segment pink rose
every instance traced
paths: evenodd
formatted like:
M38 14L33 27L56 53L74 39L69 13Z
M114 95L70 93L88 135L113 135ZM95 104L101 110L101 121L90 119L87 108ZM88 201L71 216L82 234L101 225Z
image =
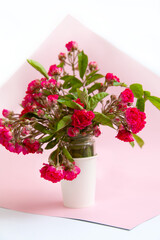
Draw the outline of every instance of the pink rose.
M51 165L47 164L42 164L45 166L40 169L41 177L45 179L46 180L50 181L54 183L56 183L60 181L64 178L64 174L63 169L62 167L57 167L57 168Z
M113 73L107 73L105 77L106 80L109 81L113 80Z
M57 101L59 97L60 96L56 94L54 95L50 95L47 97L48 101L48 102L50 105L54 103L57 103Z
M37 79L32 81L28 84L27 92L26 93L30 94L34 92L36 90L41 87L41 83L40 80Z
M119 97L123 103L132 103L134 100L134 95L132 91L128 88L127 88L122 92L121 93Z
M5 118L8 118L12 113L12 112L6 109L3 109L2 114Z
M71 127L69 128L68 129L68 133L67 131L68 136L73 137L77 136L78 135L80 131L79 132L79 128L77 128L73 127L75 128Z
M118 138L118 139L123 141L126 142L130 142L134 141L134 139L130 131L128 131L124 129L120 130L119 130L117 135L116 138Z
M42 88L54 88L56 86L57 82L55 79L52 78L48 80L46 79L42 80L41 83Z
M49 76L60 75L62 72L62 68L61 67L57 67L55 63L54 65L51 65L49 69L48 74Z
M114 74L113 79L114 80L118 82L120 82L120 79L116 76Z
M23 142L24 148L26 148L29 154L30 153L37 153L37 151L38 151L40 147L40 143L36 140L32 140L29 138L25 138Z
M88 64L90 71L94 71L98 69L98 66L96 62L94 61L93 61Z
M145 118L146 120L146 116L144 112L140 112L140 110L136 108L130 108L132 107L128 108L127 108L125 112L126 120L129 127L134 134L135 134L142 130L144 127L146 123Z
M65 46L66 47L68 51L73 51L78 49L78 45L77 42L73 41L68 42Z
M77 176L80 172L81 171L79 167L78 166L74 166L74 168L70 170L66 170L66 172L64 169L64 179L67 180L71 181L77 177Z
M33 103L34 99L32 95L33 94L27 94L24 98L22 102L22 105L24 108L31 105Z
M93 112L92 111L88 111L84 109L80 110L74 110L74 113L71 118L72 119L72 123L71 124L75 127L79 127L77 128L83 129L88 126L92 124L92 121L95 116Z
M114 73L107 73L105 77L106 81L108 82L115 81L120 82L119 78L116 76L112 74Z

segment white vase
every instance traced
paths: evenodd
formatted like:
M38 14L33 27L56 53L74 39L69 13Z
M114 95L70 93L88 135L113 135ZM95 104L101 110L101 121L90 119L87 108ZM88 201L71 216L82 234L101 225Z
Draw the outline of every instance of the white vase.
M94 205L95 201L96 178L96 163L97 155L90 157L78 158L74 158L75 162L75 163L81 170L80 174L77 177L77 178L71 181L63 180L61 181L61 185L63 200L64 206L70 208L81 208L88 207Z

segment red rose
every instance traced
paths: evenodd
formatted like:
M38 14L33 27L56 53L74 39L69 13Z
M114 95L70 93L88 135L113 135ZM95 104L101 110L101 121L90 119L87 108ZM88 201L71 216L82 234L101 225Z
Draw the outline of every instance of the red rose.
M88 111L84 109L80 110L75 110L74 113L71 118L72 120L72 125L75 127L79 127L77 128L83 129L87 126L91 125L92 124L92 120L95 116L93 112L92 111Z
M123 103L132 103L134 100L134 96L132 91L128 88L126 88L122 93L121 91L120 98Z
M107 73L105 77L106 80L109 81L113 80L113 73Z
M126 119L127 122L129 127L134 134L135 134L142 130L144 127L146 123L145 118L146 120L146 116L145 113L140 111L140 110L136 108L131 108L131 107L127 109L126 109L125 113Z
M121 130L120 129L116 137L117 138L120 140L124 141L125 142L130 142L134 141L133 137L130 131L128 131L124 129Z
M56 183L60 181L64 178L64 174L63 169L61 166L56 168L56 167L53 166L48 164L42 164L45 166L40 169L41 177L45 179L46 180L50 181L54 183Z
M78 49L78 45L77 42L73 41L68 42L65 46L66 47L68 51L73 51L77 49Z

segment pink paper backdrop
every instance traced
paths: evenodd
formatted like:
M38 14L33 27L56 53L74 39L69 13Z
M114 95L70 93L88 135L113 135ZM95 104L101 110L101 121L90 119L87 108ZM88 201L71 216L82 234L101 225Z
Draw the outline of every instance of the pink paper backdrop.
M0 146L0 206L3 207L21 211L54 216L58 216L81 219L124 228L130 229L160 213L160 179L159 175L160 163L159 151L160 115L158 110L147 103L147 125L140 135L145 141L145 146L141 150L137 145L133 150L128 143L124 143L114 138L117 132L107 127L102 127L103 133L97 140L97 152L99 156L97 167L97 180L96 205L90 208L80 209L68 209L63 207L60 184L53 184L42 179L40 179L39 172L43 162L47 162L49 152L46 152L42 155L30 155L26 156L18 155L8 152ZM78 22L73 17L68 16L63 21L37 50L30 58L40 62L47 70L51 64L58 63L57 56L60 51L65 51L65 44L69 41L74 40L78 42L80 47L88 54L90 61L97 61L102 73L112 72L129 85L135 82L143 84L145 90L150 90L153 95L160 96L160 78L116 48L105 40L89 30ZM25 62L0 90L0 111L4 108L16 111L24 95L28 83L41 75Z

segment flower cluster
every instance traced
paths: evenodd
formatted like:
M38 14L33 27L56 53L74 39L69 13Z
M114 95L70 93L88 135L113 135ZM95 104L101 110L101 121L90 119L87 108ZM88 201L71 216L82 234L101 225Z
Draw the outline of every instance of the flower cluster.
M43 177L46 180L50 181L54 183L56 183L64 179L70 181L71 181L77 177L77 176L80 172L80 168L74 165L72 168L72 169L65 170L63 166L55 167L53 165L45 164L44 165L40 171L42 179Z
M160 101L159 98L150 95L149 91L144 91L141 84L133 84L128 87L125 83L121 82L117 76L112 73L99 74L98 64L94 61L88 62L88 57L84 52L79 50L78 44L74 41L70 41L65 46L68 53L60 52L58 56L59 64L54 64L49 67L47 72L41 64L32 60L28 60L29 64L31 65L43 75L43 78L34 80L29 83L24 98L21 104L22 110L18 115L6 109L2 111L3 118L0 119L0 143L10 152L27 154L32 153L42 153L44 149L54 149L49 157L49 164L45 164L40 171L41 177L54 183L61 181L62 179L69 180L73 180L80 173L80 169L76 166L67 146L68 146L71 140L80 136L92 136L99 137L101 134L100 125L105 125L117 130L116 138L125 142L130 142L133 147L135 139L141 147L143 141L137 134L143 129L146 123L146 116L144 112L145 101L154 98L154 101ZM107 93L108 88L117 87L121 89L118 96ZM98 104L101 104L101 113L95 110ZM72 71L72 75L68 73Z

